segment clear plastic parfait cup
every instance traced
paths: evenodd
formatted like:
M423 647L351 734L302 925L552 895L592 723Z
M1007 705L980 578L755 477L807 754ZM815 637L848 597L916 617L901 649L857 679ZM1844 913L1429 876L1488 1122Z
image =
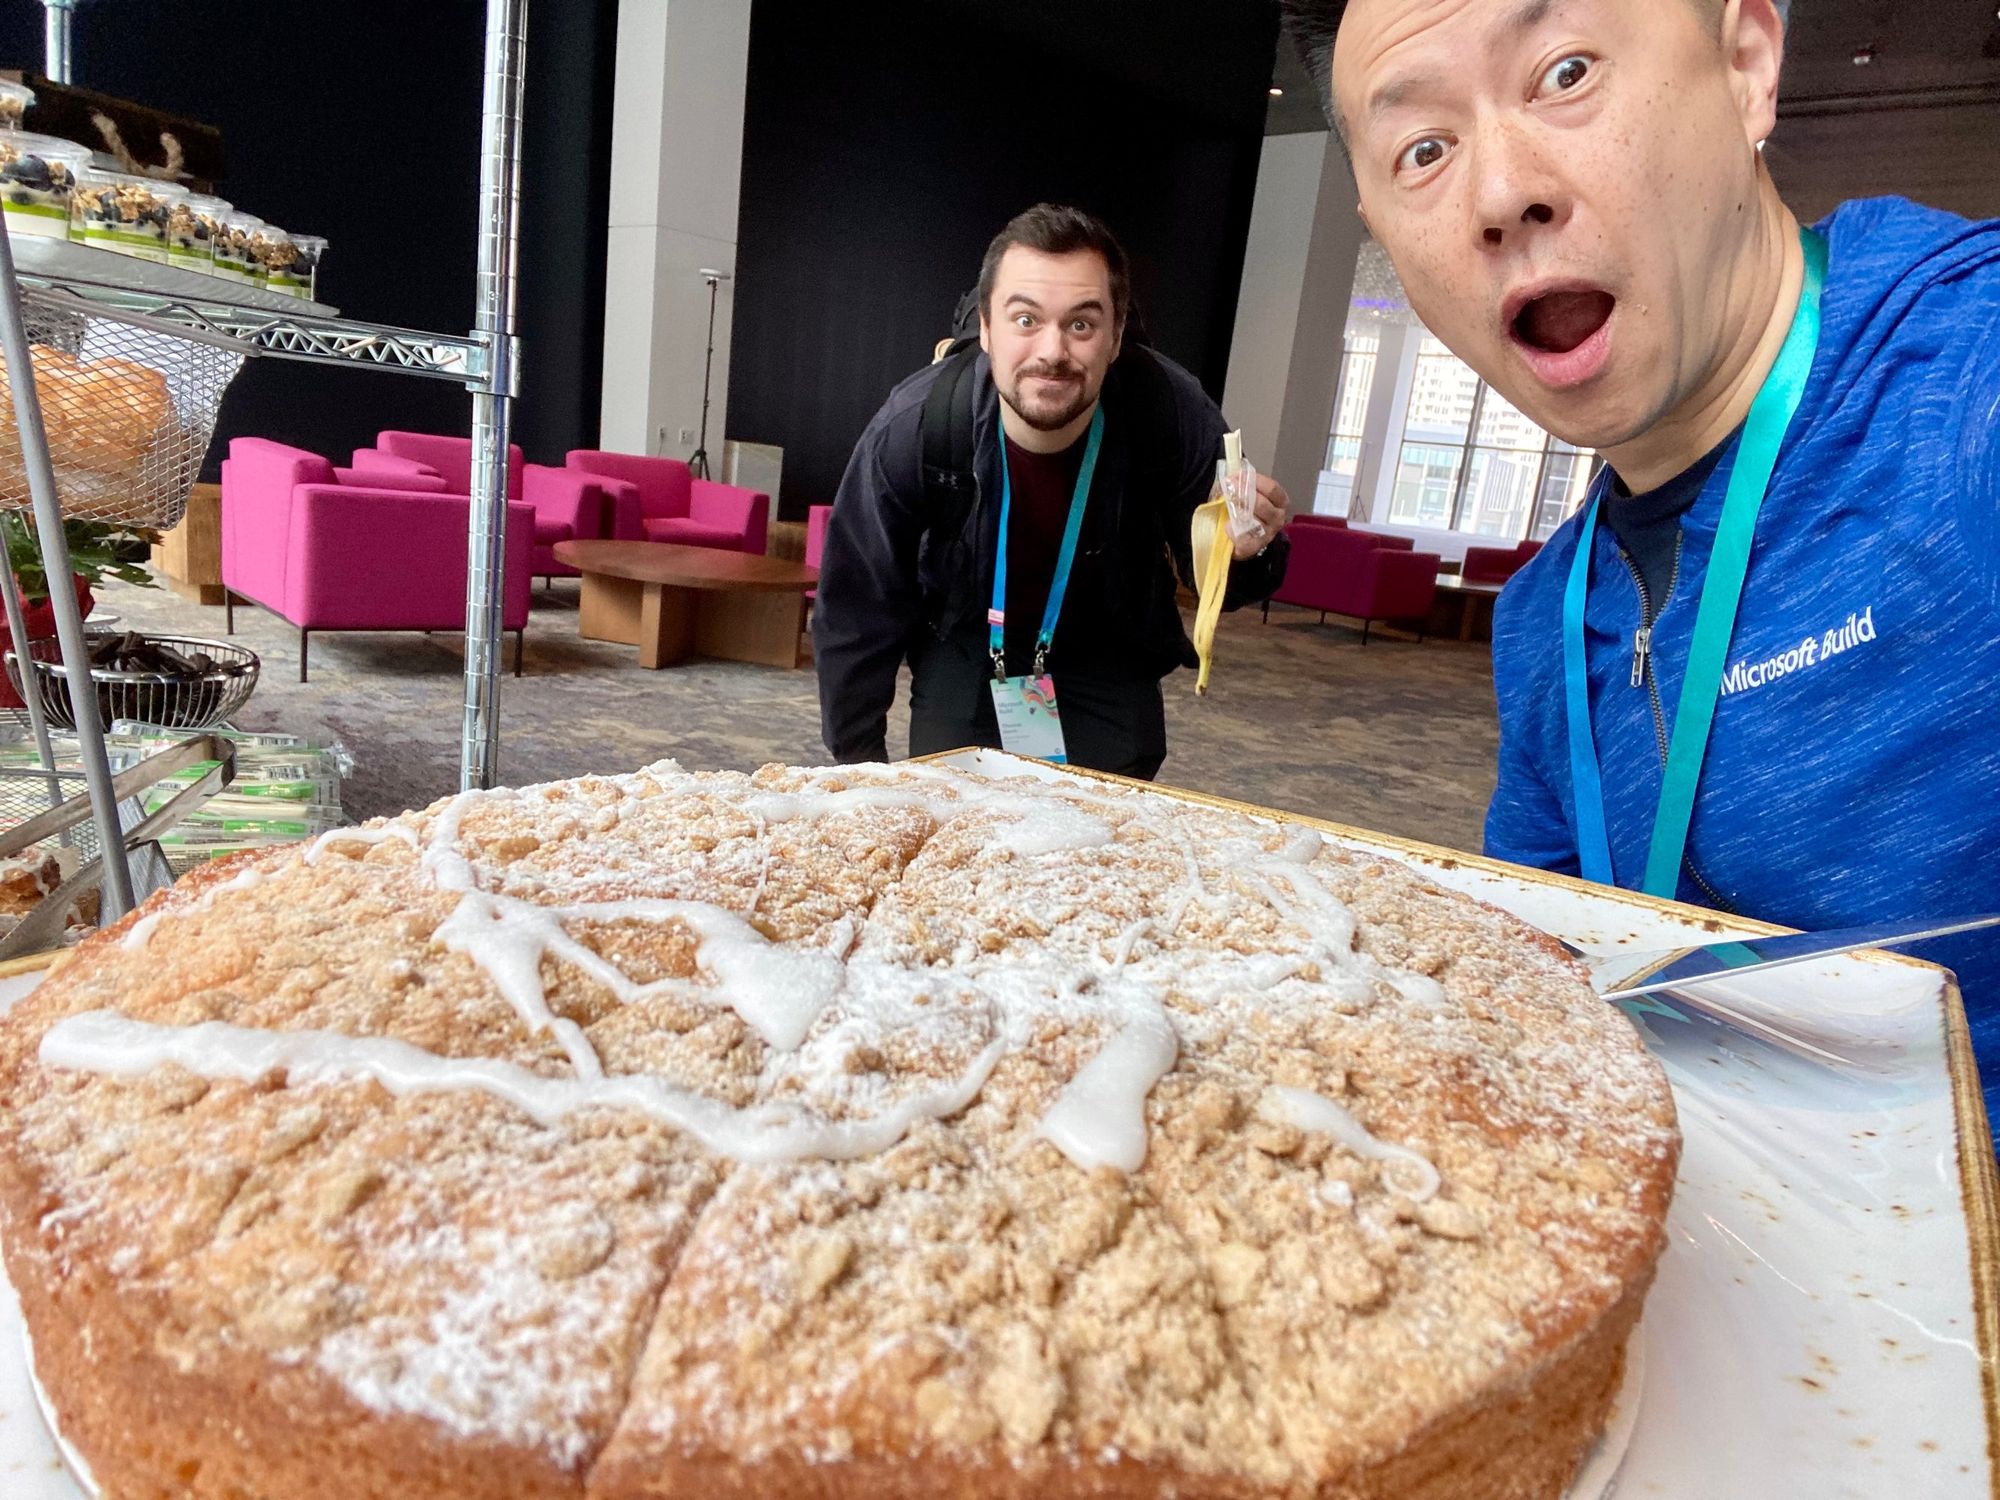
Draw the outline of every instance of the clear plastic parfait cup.
M254 215L235 209L224 218L221 234L216 239L213 271L219 276L253 285L261 283L260 268L252 256L252 239L257 230L263 227L264 221Z
M26 110L33 105L37 97L33 89L22 83L9 80L0 80L0 128L19 130L22 126Z
M176 267L208 273L213 271L215 248L231 205L222 199L208 195L189 194L184 200L171 204L168 221L168 261Z
M318 300L317 278L322 257L329 242L325 238L317 235L295 234L290 238L298 253L297 270L305 285L299 295L314 301Z
M168 224L173 205L191 196L185 188L164 181L86 166L79 174L73 202L72 237L89 245L164 264L168 261Z
M303 299L309 295L309 279L301 274L298 264L299 254L295 241L287 232L275 225L266 223L257 227L251 238L250 253L258 268L262 284L270 291Z
M0 202L9 234L64 239L70 238L73 193L79 172L89 163L91 152L85 147L59 138L9 130L0 130Z

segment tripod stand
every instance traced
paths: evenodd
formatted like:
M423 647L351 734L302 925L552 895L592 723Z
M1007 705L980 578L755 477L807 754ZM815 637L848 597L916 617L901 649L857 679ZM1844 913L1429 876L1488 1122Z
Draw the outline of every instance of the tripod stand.
M694 477L711 479L709 456L706 447L706 432L710 406L712 361L714 350L714 332L718 289L721 281L730 279L729 273L702 267L699 273L705 280L710 293L708 320L707 345L704 364L704 384L699 444L687 462Z

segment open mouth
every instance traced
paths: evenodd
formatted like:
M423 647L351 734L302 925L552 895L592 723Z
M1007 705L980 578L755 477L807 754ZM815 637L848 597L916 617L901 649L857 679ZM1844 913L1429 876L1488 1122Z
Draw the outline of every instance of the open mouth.
M1617 301L1610 293L1594 289L1552 291L1528 300L1514 315L1510 326L1516 340L1543 354L1564 355L1573 352L1608 323Z

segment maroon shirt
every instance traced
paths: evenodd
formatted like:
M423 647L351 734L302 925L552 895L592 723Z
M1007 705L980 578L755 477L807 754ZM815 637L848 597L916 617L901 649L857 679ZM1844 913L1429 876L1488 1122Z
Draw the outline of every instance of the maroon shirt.
M1026 674L1032 670L1035 647L1054 574L1073 495L1088 440L1087 433L1065 450L1051 454L1034 453L1018 446L1009 438L1003 442L1012 495L1008 541L1005 643L1010 674ZM1077 569L1074 565L1064 608L1075 597L1078 585Z

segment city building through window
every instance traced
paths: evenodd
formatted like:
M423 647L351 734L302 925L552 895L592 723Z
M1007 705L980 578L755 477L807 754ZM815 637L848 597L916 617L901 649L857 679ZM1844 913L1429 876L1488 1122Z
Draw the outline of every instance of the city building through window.
M1417 535L1433 532L1489 541L1544 540L1582 504L1597 458L1543 431L1445 348L1415 317L1379 245L1364 243L1349 312L1332 425L1313 508Z

